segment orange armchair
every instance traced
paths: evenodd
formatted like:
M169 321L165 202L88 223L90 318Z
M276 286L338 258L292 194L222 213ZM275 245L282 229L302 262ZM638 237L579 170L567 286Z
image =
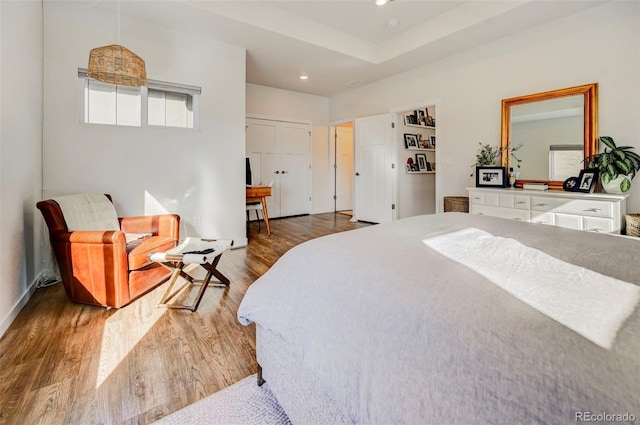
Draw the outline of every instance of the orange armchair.
M169 278L170 271L158 263L153 263L148 260L148 253L166 251L176 246L179 238L179 228L180 216L173 214L118 218L121 230L107 230L103 231L89 230L69 231L59 204L53 199L38 202L36 206L41 212L48 227L51 244L59 267L66 294L73 302L118 308L124 306ZM125 233L146 234L152 235L127 244ZM111 201L111 195L104 195Z

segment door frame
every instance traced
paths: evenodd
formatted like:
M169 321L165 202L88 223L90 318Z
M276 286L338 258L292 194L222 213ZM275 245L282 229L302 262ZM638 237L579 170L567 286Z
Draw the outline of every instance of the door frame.
M333 195L331 201L333 201L333 211L335 212L340 211L337 209L338 181L337 177L338 175L338 148L338 140L337 135L339 127L342 127L346 124L350 124L352 152L355 152L355 145L354 122L347 122L331 126L332 142L330 142L330 171L332 168L332 178L333 182L332 189ZM353 211L354 207L354 201L353 194L355 185L352 178L351 189L351 196L352 198L349 210ZM351 173L354 173L355 161L355 155L353 155L351 163Z
M399 123L401 119L405 119L399 115L408 110L423 108L426 106L434 106L438 114L442 114L442 102L440 98L434 98L392 108L388 111L392 114L392 120L394 124L393 135L394 140L397 147L395 151L397 156L404 136L400 132L400 128ZM444 212L443 199L441 195L441 181L436 174L435 185L435 197L436 213L440 213ZM393 200L394 204L398 206L398 193L397 186L398 182L397 173L401 172L400 167L404 168L404 164L398 164L396 160L396 169L394 185ZM439 170L442 170L441 166L446 164L442 164L440 160L441 157L439 149L435 149L435 163L438 164ZM438 140L442 140L442 136L436 128L436 132ZM394 212L394 220L397 220L398 207Z
M335 133L335 128L343 124L351 124L353 129L355 129L355 118L348 118L346 119L332 121L329 123L328 146L328 165L327 174L329 177L329 186L331 189L327 191L328 201L328 205L332 205L332 210L335 214L336 203L334 197L336 195L336 170L333 165L336 164ZM353 168L355 166L355 130L353 130L354 158ZM355 196L355 180L352 184L352 194ZM355 210L355 205L352 206L352 210ZM353 200L353 204L355 203L355 198Z

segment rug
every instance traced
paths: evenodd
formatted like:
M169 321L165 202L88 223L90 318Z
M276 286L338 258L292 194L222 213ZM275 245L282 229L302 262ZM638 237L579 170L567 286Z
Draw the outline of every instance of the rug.
M203 425L207 424L226 425L291 425L290 421L266 383L259 387L256 382L255 374L167 416L153 423L156 425Z

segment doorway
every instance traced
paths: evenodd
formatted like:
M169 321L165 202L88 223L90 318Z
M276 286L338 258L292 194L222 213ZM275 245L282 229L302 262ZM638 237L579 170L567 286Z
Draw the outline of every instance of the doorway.
M334 137L334 198L334 211L337 213L353 216L353 187L354 165L354 141L353 122L335 125L333 133Z

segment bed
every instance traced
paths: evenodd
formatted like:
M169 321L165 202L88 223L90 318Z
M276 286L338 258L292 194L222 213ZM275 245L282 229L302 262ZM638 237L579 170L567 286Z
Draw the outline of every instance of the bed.
M640 418L640 312L637 303L640 292L640 239L591 233L458 212L414 217L319 238L293 248L247 290L239 308L238 319L244 324L256 323L257 357L262 376L294 424L571 424L597 419L604 423ZM466 248L470 230L476 231L498 248ZM466 250L483 252L478 268L454 256ZM564 282L574 282L568 293L546 293L564 287ZM531 301L531 297L543 300L550 310ZM492 270L508 273L506 277L492 276ZM537 288L524 296L517 292Z

